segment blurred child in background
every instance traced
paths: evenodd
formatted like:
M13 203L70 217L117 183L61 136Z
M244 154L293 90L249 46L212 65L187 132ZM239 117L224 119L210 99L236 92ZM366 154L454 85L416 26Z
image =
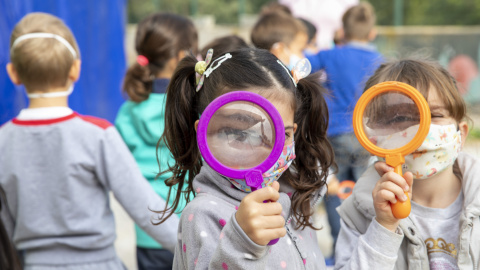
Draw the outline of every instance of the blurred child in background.
M374 27L376 18L373 7L368 2L363 2L348 9L342 18L344 38L348 42L344 45L330 50L322 51L315 55L306 57L311 61L313 71L324 70L326 74L325 86L331 95L327 99L330 118L328 133L328 137L335 151L335 158L338 168L336 175L339 181L349 180L356 181L366 169L370 155L360 144L353 133L352 118L354 108L363 91L364 83L382 61L382 57L369 42L375 38L376 32ZM335 209L340 205L340 199L334 195L326 198L326 206L333 239L335 243L340 227L340 219Z
M7 226L7 234L18 250L24 254L24 269L124 269L123 264L117 256L114 248L115 234L114 217L109 205L109 191L113 191L116 198L134 221L171 251L175 247L178 219L175 215L161 226L153 226L151 209L165 208L165 201L157 195L144 179L131 154L114 127L105 120L75 113L68 106L68 97L80 75L80 54L75 38L67 26L57 17L43 13L33 13L24 17L13 29L10 43L11 63L7 63L7 71L13 83L25 86L30 106L22 110L18 116L0 128L0 187L6 192L5 205L0 212L2 222L13 226Z
M301 21L283 12L270 12L261 16L252 29L251 40L255 47L268 50L280 60L291 70L300 59L304 58L303 51L307 45L308 36L305 27Z
M163 143L159 143L157 152L157 143L164 131L165 93L171 77L179 61L188 53L197 53L197 32L192 22L183 16L165 13L157 13L147 17L138 24L135 43L135 47L138 54L137 61L128 70L124 79L123 90L128 96L130 100L123 104L118 113L115 123L116 127L132 153L143 175L156 192L163 198L167 199L169 192L163 181L172 175L166 174L156 177L159 164L161 170L166 170L173 164L170 152ZM152 238L138 226L135 226L137 241L137 263L140 270L152 269L161 270L171 269L174 254ZM184 208L185 201L181 200L178 207L179 212Z
M301 18L298 19L304 24L304 25L307 31L308 40L304 52L305 55L313 55L317 53L318 53L319 49L316 42L317 42L317 28L309 21L305 19Z
M249 47L247 43L240 37L236 35L230 35L226 36L215 39L206 45L204 47L201 51L200 54L203 60L206 56L209 49L212 49L217 53L222 55L228 52L231 52L240 49Z

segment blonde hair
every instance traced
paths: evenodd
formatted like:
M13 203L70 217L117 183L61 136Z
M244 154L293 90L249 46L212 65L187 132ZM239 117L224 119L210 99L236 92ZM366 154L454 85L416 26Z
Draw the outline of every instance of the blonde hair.
M372 5L367 2L362 2L357 5L350 8L343 14L342 20L345 38L347 40L357 39L358 40L364 40L368 39L369 34L375 25L376 21L376 17L374 9Z
M399 81L410 85L416 88L428 101L428 96L429 90L433 87L436 91L445 108L454 119L458 122L469 119L466 113L466 105L459 91L455 80L446 69L437 62L426 59L414 58L391 61L383 64L377 69L373 76L368 79L365 86L365 90L379 83L387 81Z
M79 59L80 53L75 38L69 28L58 18L52 15L44 13L30 13L21 19L21 20L15 27L11 35L10 44L11 61L21 81L28 90L43 91L52 88L64 87L67 83L69 73L75 59L73 55L65 45L53 38L37 38L27 39L20 42L12 48L14 41L20 36L31 33L51 33L63 37L74 49Z

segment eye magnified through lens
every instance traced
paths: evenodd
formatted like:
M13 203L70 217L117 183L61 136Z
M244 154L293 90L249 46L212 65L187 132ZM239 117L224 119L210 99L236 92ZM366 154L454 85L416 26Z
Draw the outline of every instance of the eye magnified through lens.
M224 165L231 168L240 169L247 169L255 167L264 161L272 152L275 139L275 131L272 121L267 113L257 105L249 102L241 101L229 103L219 108L213 115L209 122L207 129L207 139L208 147L215 158Z
M402 165L405 161L404 157L413 152L420 146L425 139L428 133L431 121L430 109L426 100L418 90L411 86L402 82L390 81L386 81L373 86L363 93L358 101L353 114L353 124L355 134L362 146L373 155L383 158L388 165L394 168L394 172L403 177ZM397 218L406 218L410 213L411 208L410 199L403 202L399 201L391 206L393 215ZM408 192L405 193L408 199Z
M363 116L364 131L371 142L384 149L394 149L402 147L411 141L417 133L420 122L420 113L418 107L412 99L406 95L395 91L389 91L375 96L366 106Z

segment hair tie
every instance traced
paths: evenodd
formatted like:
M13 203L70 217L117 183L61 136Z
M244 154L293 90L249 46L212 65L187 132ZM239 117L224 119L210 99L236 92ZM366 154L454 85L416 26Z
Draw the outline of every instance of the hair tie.
M139 65L142 66L147 66L149 64L149 60L143 55L138 55L136 60Z

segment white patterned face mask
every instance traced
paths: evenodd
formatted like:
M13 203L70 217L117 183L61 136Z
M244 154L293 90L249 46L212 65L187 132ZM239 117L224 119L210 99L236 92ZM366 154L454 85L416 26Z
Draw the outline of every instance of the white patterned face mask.
M273 182L278 180L282 175L289 167L292 163L295 158L296 159L294 141L290 145L285 145L281 155L275 165L262 175L263 179L261 186L262 187L272 186ZM241 190L245 192L252 192L252 188L246 184L246 179L239 179L227 178L234 186Z
M433 176L441 172L453 164L458 156L458 154L461 150L461 133L457 128L455 124L445 125L441 125L431 124L429 132L426 138L420 147L414 153L405 156L405 163L402 170L412 172L414 179L425 179ZM392 144L404 145L414 137L418 129L418 125L409 128L403 131L386 136L376 136L376 145L383 148L392 149ZM386 161L383 157L378 159L382 161Z

